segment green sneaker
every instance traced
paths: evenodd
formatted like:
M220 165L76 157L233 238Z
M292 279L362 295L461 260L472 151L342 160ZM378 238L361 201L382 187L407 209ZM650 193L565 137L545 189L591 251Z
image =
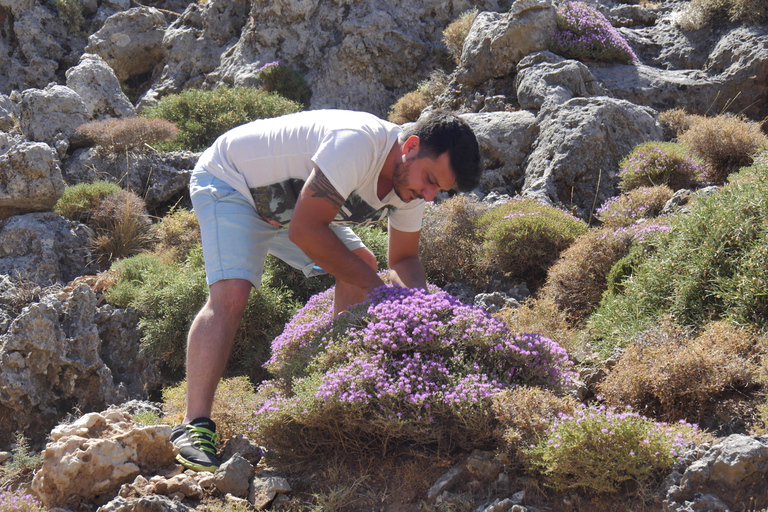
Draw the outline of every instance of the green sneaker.
M217 445L218 437L215 423L209 418L202 417L194 420L188 424L175 426L173 429L169 440L181 450L175 459L185 467L197 471L205 471L214 472L220 467L220 462L217 457Z

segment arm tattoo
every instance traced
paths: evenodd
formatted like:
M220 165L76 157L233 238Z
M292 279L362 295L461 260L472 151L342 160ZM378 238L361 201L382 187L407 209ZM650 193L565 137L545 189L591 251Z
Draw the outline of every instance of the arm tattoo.
M330 201L338 211L344 203L344 199L334 187L320 169L315 169L314 178L307 184L313 197L318 197L325 198Z

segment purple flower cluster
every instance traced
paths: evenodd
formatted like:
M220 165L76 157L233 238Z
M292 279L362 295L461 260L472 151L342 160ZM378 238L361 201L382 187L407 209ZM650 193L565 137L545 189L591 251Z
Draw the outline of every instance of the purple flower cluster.
M638 59L629 44L611 25L604 15L580 2L568 2L561 5L557 12L558 31L551 36L550 43L550 49L554 52L570 58L599 60L604 61L616 61L628 63Z
M633 155L624 162L619 171L619 176L623 181L636 182L640 178L645 177L649 183L662 183L669 180L673 175L683 176L689 179L706 175L704 166L690 157L678 158L659 147L653 147L648 150Z
M32 512L44 510L41 504L30 494L26 494L21 491L0 491L0 512Z
M319 312L328 309L330 292L325 292L312 298L287 326L283 334L273 341L273 355L267 366L289 384L264 383L274 388L262 396L269 396L257 412L257 416L273 414L285 407L300 409L296 396L297 387L301 387L307 400L361 407L374 417L429 421L456 414L456 409L472 404L478 407L490 407L490 397L507 387L522 383L557 387L571 381L575 375L565 350L549 339L536 334L512 335L503 321L490 315L481 308L465 304L441 290L408 289L395 286L382 286L374 291L368 300L330 324L328 314Z
M274 60L276 61L269 62L265 64L258 69L256 71L257 75L264 71L265 71L274 66L278 66L282 65L282 62L278 60Z

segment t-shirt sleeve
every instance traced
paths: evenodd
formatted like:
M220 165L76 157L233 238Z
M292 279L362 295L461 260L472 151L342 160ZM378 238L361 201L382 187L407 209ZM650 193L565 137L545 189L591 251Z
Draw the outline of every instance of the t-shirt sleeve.
M312 160L320 169L334 187L345 199L365 181L367 173L371 167L371 163L377 159L377 146L371 136L363 131L348 129L350 130L337 130L327 135L321 143Z
M422 219L426 204L424 200L411 201L411 202L391 213L388 218L388 225L400 231L409 232L421 231Z

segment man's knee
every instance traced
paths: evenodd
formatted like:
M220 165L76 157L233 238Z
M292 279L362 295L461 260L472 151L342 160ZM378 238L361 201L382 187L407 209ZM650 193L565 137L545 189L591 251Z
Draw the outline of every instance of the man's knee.
M225 279L227 280L217 281L210 286L209 304L215 308L224 308L230 311L244 311L248 301L252 285L249 280L239 279Z
M353 252L365 262L369 266L374 270L378 270L378 262L376 256L366 247L362 247L353 251Z

